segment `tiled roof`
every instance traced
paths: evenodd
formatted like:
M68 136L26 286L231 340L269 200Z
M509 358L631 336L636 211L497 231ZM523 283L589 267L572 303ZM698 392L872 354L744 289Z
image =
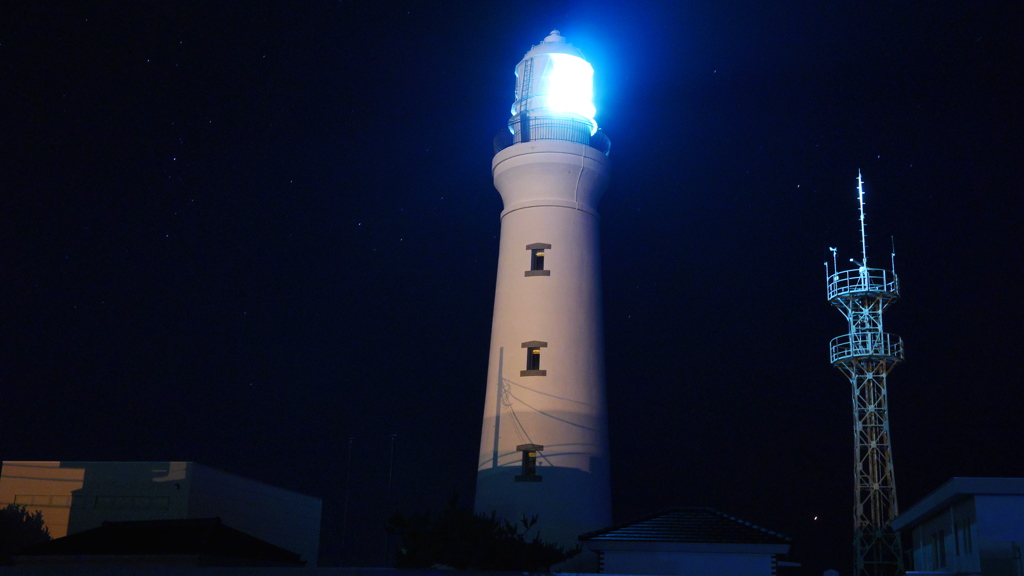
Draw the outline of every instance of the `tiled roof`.
M709 508L685 507L677 507L658 512L620 525L585 534L579 539L594 541L619 541L735 544L788 544L791 539L779 534Z

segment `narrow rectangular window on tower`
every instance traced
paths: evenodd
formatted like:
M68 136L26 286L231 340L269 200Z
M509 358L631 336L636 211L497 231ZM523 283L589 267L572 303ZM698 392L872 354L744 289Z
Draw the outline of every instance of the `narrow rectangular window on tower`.
M540 369L540 349L535 347L528 348L527 361L527 370L536 371Z
M538 452L542 451L544 446L536 444L525 444L516 446L516 450L522 452L522 465L521 474L515 477L515 482L538 482L542 481L542 477L537 474L537 462Z
M525 272L525 276L529 277L534 276L550 276L550 270L545 270L545 251L551 248L551 244L537 243L526 245L526 249L529 250L531 255L530 270Z
M530 341L522 343L522 348L526 349L526 369L520 372L520 376L546 376L546 370L540 369L541 348L546 347L548 343L539 341Z

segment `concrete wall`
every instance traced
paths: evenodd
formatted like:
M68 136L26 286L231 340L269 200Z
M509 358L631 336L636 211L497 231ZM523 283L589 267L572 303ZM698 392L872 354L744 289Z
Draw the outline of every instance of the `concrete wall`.
M980 547L981 565L981 572L987 576L1022 576L1024 569L1021 558L1020 548L1024 543L1024 495L978 495L974 497L977 514L977 541Z
M67 536L73 493L83 486L84 470L79 468L62 468L60 462L52 461L5 461L0 476L0 507L5 507L10 504L24 505L29 512L40 512L52 538Z
M72 507L68 533L72 534L100 527L104 521L135 521L186 518L190 483L185 462L61 462L61 467L82 470L84 474L82 487L75 491Z
M197 464L190 464L192 473L187 518L220 517L226 525L301 555L302 559L314 567L318 561L319 536L322 503L320 499L285 490Z
M494 182L503 199L501 235L475 506L477 513L495 512L512 521L537 514L542 538L573 548L580 534L608 526L611 521L604 364L604 348L597 204L609 177L608 157L587 145L553 140L538 140L514 145L499 152L492 161ZM542 444L537 461L538 482L517 482L522 457L516 445ZM547 245L544 268L548 275L531 275L531 245ZM540 370L527 369L528 342L540 343Z
M944 568L961 572L976 572L981 569L980 558L980 547L978 543L978 522L973 498L964 498L946 507L927 520L923 522L912 531L912 551L913 569L918 570L939 570Z
M56 538L99 527L105 521L133 521L220 517L226 525L298 554L310 565L315 565L318 559L321 500L189 462L5 462L0 477L0 506L10 503L25 503L28 511L40 510L52 537Z
M962 573L980 573L986 576L1023 576L1024 572L1020 557L1020 547L1024 542L1024 495L970 495L944 507L912 529L912 547L913 569L920 571L937 571L944 570Z
M184 462L161 462L103 463L40 461L5 461L0 476L0 505L24 504L29 511L41 511L51 537L56 538L98 527L105 521L128 521L182 518L186 516L188 485Z

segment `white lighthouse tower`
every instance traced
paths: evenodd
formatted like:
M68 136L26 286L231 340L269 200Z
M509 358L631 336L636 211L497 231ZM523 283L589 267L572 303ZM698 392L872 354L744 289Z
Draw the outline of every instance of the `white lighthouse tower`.
M555 30L538 45L533 47L516 66L516 95L508 128L496 136L492 166L494 183L502 198L501 233L488 374L474 511L515 521L538 516L536 531L543 540L575 547L579 535L611 524L598 222L597 205L609 177L608 140L597 128L592 97L593 67Z

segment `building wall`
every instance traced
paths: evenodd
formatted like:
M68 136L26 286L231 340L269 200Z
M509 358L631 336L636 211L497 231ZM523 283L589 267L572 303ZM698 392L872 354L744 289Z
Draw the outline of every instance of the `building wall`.
M913 568L919 571L949 571L961 573L980 573L986 576L1024 576L1021 558L1021 547L1024 542L1024 495L971 495L944 507L912 530Z
M944 508L912 531L913 565L915 570L927 570L932 571L944 569L962 572L976 572L981 569L978 539L978 521L973 498L964 498Z
M29 512L40 512L52 538L67 536L73 493L81 488L83 484L84 470L79 468L62 468L60 462L50 461L5 461L0 476L0 507L5 507L10 504L24 505Z
M538 517L538 530L542 538L569 547L577 546L579 535L611 524L611 504L605 387L598 202L609 177L608 158L600 151L581 144L550 139L517 144L498 153L493 160L494 183L503 200L501 236L475 502L476 513L495 513L516 523L523 515ZM522 456L516 447L528 444L540 445L535 480L523 481ZM531 246L547 246L543 270L531 270ZM530 368L529 359L533 345L539 350L539 369Z
M220 517L226 525L298 554L310 565L315 566L318 558L321 500L189 462L4 462L0 480L0 505L23 502L29 511L40 510L52 537L56 538L99 527L105 521L134 521Z
M1022 576L1024 572L1021 556L1021 547L1024 543L1024 495L976 495L974 499L977 512L977 541L980 548L981 572L987 576Z
M704 576L726 575L731 576L772 576L774 564L771 555L765 554L693 553L686 553L623 551L605 551L602 573L609 574Z
M190 462L191 480L187 517L192 518L220 517L226 525L296 553L309 565L315 566L318 560L319 536L322 503L320 499L285 490Z
M104 521L136 521L186 518L190 483L185 462L62 462L61 467L83 470L83 485L74 492L68 532L72 534L100 527Z

